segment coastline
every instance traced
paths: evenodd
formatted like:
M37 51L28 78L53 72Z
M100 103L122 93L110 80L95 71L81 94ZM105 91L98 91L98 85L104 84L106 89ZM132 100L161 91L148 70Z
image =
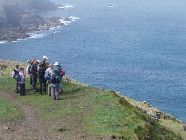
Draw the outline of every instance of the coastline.
M46 23L38 26L38 27L33 26L32 28L28 28L23 32L20 30L17 31L19 32L15 32L12 34L11 28L7 28L7 30L11 33L0 33L5 35L6 36L2 35L0 39L0 44L2 44L10 42L16 42L20 40L24 40L30 38L38 38L42 37L43 33L42 36L40 33L43 31L51 31L56 29L56 33L58 29L64 26L66 26L79 19L80 18L71 16L69 17L54 17L45 19L46 21ZM20 33L21 32L23 33Z
M91 87L99 89L99 90L108 91L122 99L126 100L133 106L137 108L150 117L151 119L158 120L165 119L163 120L170 119L176 121L179 123L184 123L184 121L180 120L166 112L164 112L158 109L158 108L151 105L145 101L138 101L132 98L130 98L124 95L117 91L114 91L110 89L103 89L99 87L94 87L81 82L77 80L75 80L67 76L64 76L63 80L74 84L77 85ZM22 67L26 67L27 64L23 62L7 60L4 60L0 59L0 69L5 69L9 67L13 67L12 68L17 64L18 64ZM0 73L0 77L8 77L12 74L5 73L3 75L0 70ZM28 76L27 73L26 75Z
M119 104L122 106L126 106L129 108L134 109L134 113L135 112L140 115L137 117L141 118L141 117L145 119L147 122L151 124L152 122L160 124L164 127L170 131L172 131L176 134L180 135L184 138L182 139L186 138L186 131L184 131L184 126L185 126L183 122L168 114L163 112L156 108L152 106L145 102L140 102L126 96L121 95L119 92L116 92L112 90L99 88L100 87L95 87L82 83L77 80L72 79L67 76L66 75L63 79L64 84L65 83L69 83L76 86L77 87L81 87L81 89L90 89L94 91L94 92L99 92L95 94L97 94L96 101L97 102L99 96L104 96L108 96L113 100L117 99ZM0 59L0 78L5 78L12 79L8 77L10 77L10 74L15 64L19 64L22 67L26 67L26 63L24 62L15 61L5 60ZM75 88L74 92L75 90L79 91L79 88ZM108 105L109 102L108 99L106 104ZM6 92L3 90L1 90L1 92ZM90 94L94 94L95 93L92 93ZM29 98L29 96L26 97ZM64 96L63 94L62 97ZM100 95L99 94L98 93L100 93ZM175 127L176 125L176 129Z
M45 12L43 13L50 12L60 10L65 10L69 8L73 8L74 6L73 5L63 4L61 5L51 2L49 0L45 2L47 3L43 3L47 7L41 7L43 6L39 4L43 4L42 1L38 1L38 6L33 5L37 7L32 7L31 9L27 9L23 6L24 7L19 7L19 2L16 3L18 4L5 6L4 11L7 10L11 9L15 10L24 9L20 14L15 17L9 13L3 12L7 14L0 13L0 44L3 44L9 42L15 42L21 40L23 40L29 38L33 38L32 33L36 32L49 31L60 27L65 25L69 25L71 22L75 21L80 18L69 16L71 17L58 17L54 16L50 17L45 17L40 13ZM26 4L33 4L32 2Z

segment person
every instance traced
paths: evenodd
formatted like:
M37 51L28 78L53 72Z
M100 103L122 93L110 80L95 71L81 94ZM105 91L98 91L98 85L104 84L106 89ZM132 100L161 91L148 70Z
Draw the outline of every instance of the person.
M48 60L47 56L43 56L43 60L42 63L45 69L45 71L48 67L49 63L47 62Z
M19 85L20 87L20 96L25 96L25 77L24 68L20 68L20 73L19 71L20 79Z
M44 76L45 76L45 69L43 64L41 64L39 65L38 74L39 83L40 85L39 91L42 95L42 92L46 93L46 80Z
M61 64L60 66L58 62L55 62L53 67L53 71L55 75L59 78L59 92L61 92L62 91L63 93L63 88L61 83L62 79L62 78L65 74L64 70L62 69Z
M37 80L37 60L33 60L32 67L31 65L31 70L32 84L32 88L35 93L37 90L36 86Z
M45 72L45 77L44 75L46 82L47 80L48 91L48 95L51 96L51 89L50 82L50 78L52 74L52 65L50 64L49 63L48 67Z
M51 84L50 82L51 90L51 95L54 100L59 100L60 99L59 96L59 86L60 80L56 75L55 73L52 73L52 77L51 75L50 80Z
M43 61L41 63L43 66L44 73L46 71L49 66L49 63L47 62L48 60L47 56L43 56ZM44 77L43 84L43 90L46 94L46 85L47 81Z
M19 72L19 65L16 65L14 69L13 68L12 76L16 81L16 93L19 93L19 84L16 78L18 76Z
M30 81L29 79L30 85L32 85L32 81L31 70L33 60L28 60L27 62L28 64L26 68L27 75L28 73L29 75L30 79L29 77Z

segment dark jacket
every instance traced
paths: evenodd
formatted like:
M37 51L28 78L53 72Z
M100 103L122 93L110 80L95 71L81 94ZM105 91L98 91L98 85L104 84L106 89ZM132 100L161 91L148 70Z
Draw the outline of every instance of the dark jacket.
M45 76L45 71L44 67L39 67L38 72L37 70L38 75L38 79L41 80L45 80L44 74Z
M31 67L31 73L33 76L37 76L37 64L33 64Z

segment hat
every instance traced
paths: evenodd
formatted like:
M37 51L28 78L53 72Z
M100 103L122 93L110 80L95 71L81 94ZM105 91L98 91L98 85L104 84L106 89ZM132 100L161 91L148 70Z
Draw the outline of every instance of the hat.
M54 65L59 65L59 63L57 62L55 62Z
M31 61L32 60L27 60L27 63L30 63Z
M44 59L48 60L47 56L43 56L43 60Z

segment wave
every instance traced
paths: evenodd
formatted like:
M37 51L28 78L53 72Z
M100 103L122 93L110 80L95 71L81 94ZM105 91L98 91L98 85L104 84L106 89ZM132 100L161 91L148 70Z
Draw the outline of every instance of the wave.
M70 17L71 21L75 21L81 19L78 17L70 16L69 19Z
M67 17L59 19L61 23L65 24L63 25L68 25L77 20L81 18L78 17L70 16L71 17Z
M64 19L59 19L61 23L63 23L64 25L68 25L72 22L70 21L68 21Z
M107 7L112 8L116 7L113 5L107 5Z
M35 39L44 37L46 34L47 33L39 32L35 33L37 32L32 32L34 33L29 33L30 37L27 38Z
M54 30L57 28L55 27L51 27L49 30L49 31Z
M0 44L4 44L8 42L6 41L0 41Z
M61 9L65 9L74 8L74 5L67 4L63 4L63 5L57 8Z

